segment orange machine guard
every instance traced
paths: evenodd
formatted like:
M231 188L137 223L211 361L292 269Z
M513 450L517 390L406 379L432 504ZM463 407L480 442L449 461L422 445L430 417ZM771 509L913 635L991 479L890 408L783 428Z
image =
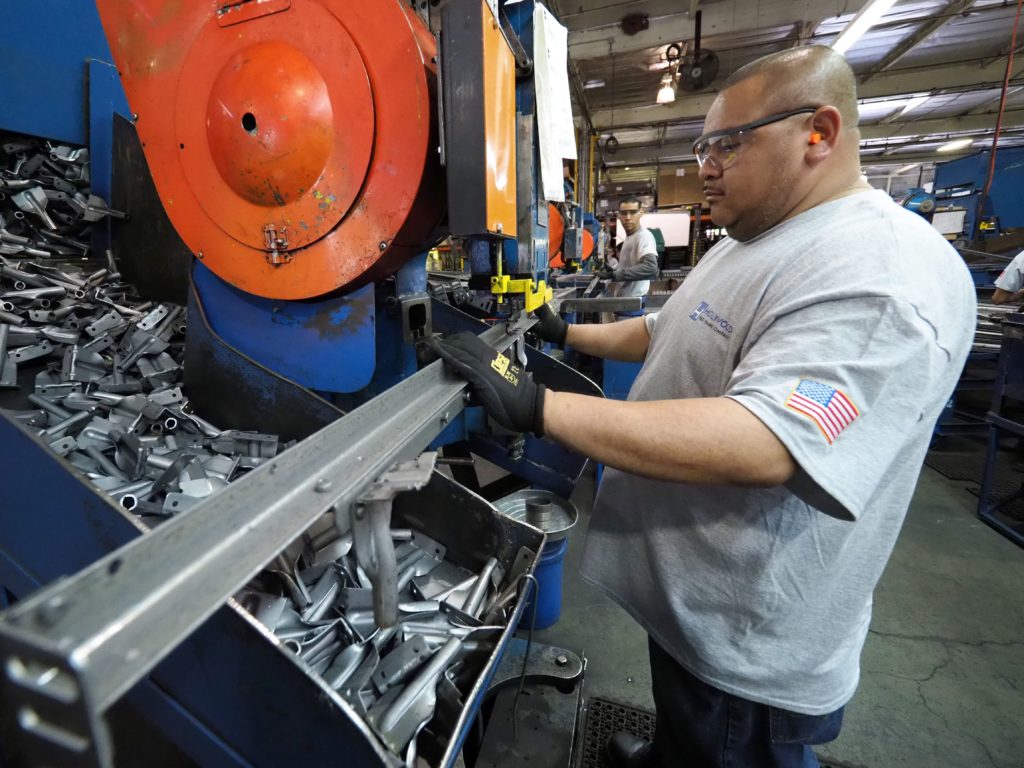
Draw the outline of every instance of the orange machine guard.
M167 213L186 244L219 276L244 291L269 298L298 299L317 297L386 276L416 252L424 250L444 208L443 175L437 152L435 40L419 17L400 0L264 0L260 3L97 0L101 16L154 180Z

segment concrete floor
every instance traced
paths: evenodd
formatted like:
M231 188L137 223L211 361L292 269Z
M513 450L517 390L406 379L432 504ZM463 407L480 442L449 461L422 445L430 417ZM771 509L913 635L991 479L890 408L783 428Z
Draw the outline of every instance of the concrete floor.
M818 750L824 757L866 768L1024 768L1024 747L1020 741L1024 724L1024 552L975 518L976 497L926 466L896 549L875 595L874 617L862 661L862 678L859 691L847 709L843 732L837 741ZM553 628L535 634L540 641L584 652L588 660L585 693L652 709L645 634L625 612L576 574L593 496L593 481L584 477L573 497L582 515L572 537L567 558L562 619Z

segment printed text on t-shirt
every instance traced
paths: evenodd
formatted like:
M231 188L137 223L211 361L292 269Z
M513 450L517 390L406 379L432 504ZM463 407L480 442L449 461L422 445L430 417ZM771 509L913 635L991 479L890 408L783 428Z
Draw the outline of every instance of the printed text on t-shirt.
M727 319L719 315L711 309L708 302L702 301L691 313L689 316L691 320L702 322L716 332L725 337L731 335L733 331L733 326Z

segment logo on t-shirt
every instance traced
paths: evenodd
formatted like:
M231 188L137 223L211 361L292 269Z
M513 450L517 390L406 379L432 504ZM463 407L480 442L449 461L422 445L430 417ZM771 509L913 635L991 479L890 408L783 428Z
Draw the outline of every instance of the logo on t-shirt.
M691 320L702 322L716 332L725 337L730 336L733 331L733 327L729 321L712 310L708 302L702 300L694 309L689 316Z

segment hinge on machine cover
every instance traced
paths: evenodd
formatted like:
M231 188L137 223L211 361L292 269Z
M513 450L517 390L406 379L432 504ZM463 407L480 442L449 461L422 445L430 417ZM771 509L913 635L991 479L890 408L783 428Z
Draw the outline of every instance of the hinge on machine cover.
M266 260L273 266L278 266L288 263L292 260L292 256L288 251L287 228L282 226L279 230L276 224L267 224L263 229L265 244L265 248L267 251Z
M217 13L218 26L226 27L289 9L291 5L291 0L225 0L218 4Z

